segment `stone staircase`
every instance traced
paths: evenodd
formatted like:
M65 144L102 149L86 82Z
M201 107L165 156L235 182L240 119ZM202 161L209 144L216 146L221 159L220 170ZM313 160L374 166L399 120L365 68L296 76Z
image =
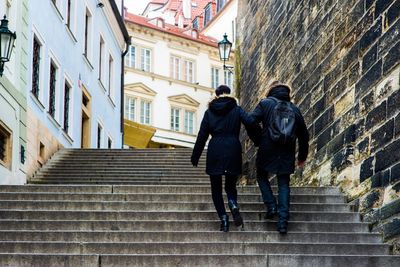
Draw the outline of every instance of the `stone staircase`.
M291 217L288 235L282 236L276 232L275 221L264 220L264 208L257 186L238 187L240 208L245 221L244 229L232 226L229 233L220 232L218 219L211 200L208 176L204 174L205 159L200 160L199 168L193 168L190 164L190 149L170 150L63 150L56 154L33 178L28 186L0 186L0 266L227 266L400 266L400 257L390 255L390 247L382 243L380 234L370 232L368 224L360 222L360 215L353 211L337 188L329 187L312 187L292 188Z

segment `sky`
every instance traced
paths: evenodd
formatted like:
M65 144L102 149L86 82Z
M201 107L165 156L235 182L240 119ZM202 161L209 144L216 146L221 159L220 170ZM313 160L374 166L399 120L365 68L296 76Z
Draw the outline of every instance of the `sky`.
M127 7L129 12L132 13L136 14L140 14L143 12L149 1L150 0L124 0L124 6Z

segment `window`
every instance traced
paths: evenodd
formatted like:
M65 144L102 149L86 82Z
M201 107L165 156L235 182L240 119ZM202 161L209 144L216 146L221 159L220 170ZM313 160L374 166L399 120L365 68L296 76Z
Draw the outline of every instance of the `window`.
M71 87L67 81L65 81L64 96L64 111L63 116L64 114L63 124L63 128L66 133L68 133L69 127L69 115L70 99L70 95Z
M141 51L141 70L148 72L150 72L151 66L151 51L150 49L142 48Z
M211 67L211 87L215 89L219 86L219 69L213 67L212 69Z
M126 56L125 57L125 64L127 67L134 68L136 67L136 47L134 46L129 46L128 52Z
M50 72L49 91L49 107L48 112L54 119L55 115L55 111L56 93L56 84L57 68L53 62L51 62L50 67Z
M151 118L151 102L144 100L142 100L141 103L141 110L140 119L140 123L150 125L151 123L150 116Z
M85 17L85 25L84 48L84 55L85 55L88 60L89 58L90 51L91 37L91 28L92 18L90 13L89 10L86 10Z
M196 17L193 21L193 29L199 30L199 28L198 17Z
M217 0L217 12L218 12L222 9L226 2L226 0Z
M102 131L103 129L101 125L99 124L98 123L97 134L97 148L101 148L102 135Z
M233 88L233 73L228 70L225 70L224 73L224 84L231 88L232 90Z
M183 72L184 80L188 82L193 83L194 81L194 76L193 78L194 69L193 71L194 65L194 63L192 61L186 60L185 59L183 67L184 66Z
M109 70L108 77L108 95L111 97L113 94L114 89L113 89L114 71L114 61L112 56L110 55L109 54L108 67L108 72Z
M204 18L204 25L205 27L212 18L212 10L211 3L209 4L205 7Z
M12 149L12 133L7 126L0 121L0 164L7 168L11 169L11 165L12 155L11 157Z
M103 39L101 35L100 37L99 52L99 79L102 83L103 76L102 78L103 70L103 62L104 58L103 56L104 52L104 48L105 44Z
M180 78L180 59L179 57L171 56L170 63L170 74L171 78L173 78L179 80Z
M125 118L131 121L136 121L135 116L136 100L137 99L132 97L126 96L125 101Z
M70 28L71 28L71 9L72 11L71 4L72 0L67 0L67 20L66 24L67 22L67 27Z
M190 111L185 111L185 133L190 134L194 134L194 112Z
M37 39L35 37L33 40L33 53L32 72L32 87L31 91L33 95L37 98L39 98L39 85L40 67L40 60L41 60L40 56L41 50L41 46Z
M180 110L176 108L171 108L171 130L174 131L180 131Z
M112 147L113 141L112 143L112 138L110 137L108 137L108 149L111 149Z

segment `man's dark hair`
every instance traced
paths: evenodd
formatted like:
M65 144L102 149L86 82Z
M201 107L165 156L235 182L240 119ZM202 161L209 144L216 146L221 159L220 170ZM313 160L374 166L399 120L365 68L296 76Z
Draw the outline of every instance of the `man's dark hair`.
M228 86L224 85L220 85L215 91L216 95L219 96L223 94L229 94L231 93L231 89Z

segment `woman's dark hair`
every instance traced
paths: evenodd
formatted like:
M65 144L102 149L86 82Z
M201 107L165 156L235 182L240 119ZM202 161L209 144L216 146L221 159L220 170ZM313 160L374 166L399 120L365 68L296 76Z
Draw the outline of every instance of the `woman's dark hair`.
M231 93L231 89L228 86L224 85L220 85L215 91L216 95L219 96L223 94L229 94Z

